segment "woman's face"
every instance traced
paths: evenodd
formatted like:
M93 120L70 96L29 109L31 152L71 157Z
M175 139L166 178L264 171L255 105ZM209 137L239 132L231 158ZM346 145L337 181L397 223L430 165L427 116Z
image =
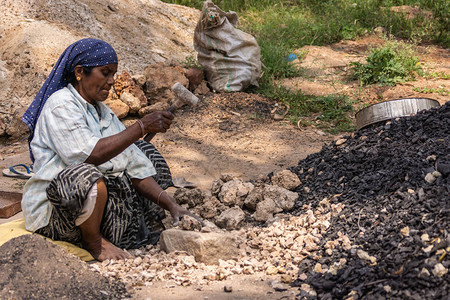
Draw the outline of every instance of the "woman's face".
M75 87L82 97L87 101L92 104L97 101L104 101L107 99L110 90L114 83L114 76L117 71L118 64L110 64L106 65L93 68L91 74L86 74L80 65L80 68L76 67L75 71L75 75L80 78L77 85Z

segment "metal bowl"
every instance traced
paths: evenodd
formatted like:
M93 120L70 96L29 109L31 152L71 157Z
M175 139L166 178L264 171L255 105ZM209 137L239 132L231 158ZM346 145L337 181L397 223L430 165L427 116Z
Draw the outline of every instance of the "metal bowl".
M371 105L357 112L355 116L356 120L356 126L357 130L361 129L369 125L383 121L413 115L420 111L440 106L439 102L437 100L426 98L406 98L402 99L391 100Z

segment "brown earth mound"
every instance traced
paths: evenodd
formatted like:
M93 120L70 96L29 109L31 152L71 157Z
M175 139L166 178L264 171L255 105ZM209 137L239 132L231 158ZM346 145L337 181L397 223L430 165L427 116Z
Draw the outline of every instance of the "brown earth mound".
M59 247L36 235L23 235L7 242L0 247L0 299L122 299L128 297L123 283L106 279L97 272L90 269L88 265Z

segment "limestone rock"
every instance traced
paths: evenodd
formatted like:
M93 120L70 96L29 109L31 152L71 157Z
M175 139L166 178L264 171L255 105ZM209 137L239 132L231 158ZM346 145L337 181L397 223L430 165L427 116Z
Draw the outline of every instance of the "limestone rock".
M126 92L132 95L138 99L139 103L139 108L147 106L147 99L142 89L142 84L141 86L137 85L135 81L131 75L127 71L123 70L121 74L116 76L114 86L114 90L122 101L122 94ZM133 107L130 106L132 113L136 112L140 109L133 110ZM145 80L145 75L144 78Z
M179 225L181 229L191 231L200 231L202 227L202 226L201 222L191 216L185 215L181 220L180 225Z
M156 111L160 111L167 110L170 106L168 103L164 102L159 102L150 106L144 107L139 110L138 114L142 117L152 112Z
M284 171L277 172L272 178L272 182L273 184L286 189L289 190L293 190L298 187L301 183L297 175L292 172L288 170L282 170Z
M6 128L5 130L6 134L12 137L12 139L17 139L24 135L23 134L28 132L28 128L25 124L21 119L21 118L25 112L26 108L22 108L20 107L16 109L13 115L11 116L9 126L5 126Z
M208 86L207 85L206 81L202 81L202 83L194 90L194 94L199 95L204 95L210 92L210 90Z
M219 199L224 205L231 206L237 205L241 207L243 205L245 198L248 194L254 188L253 184L248 182L244 182L239 179L235 179L237 180L232 180L225 183L221 188L219 195Z
M221 213L221 215L217 218L216 223L219 227L224 228L231 230L232 229L236 229L241 225L245 218L245 214L242 210L242 209L237 206L230 208Z
M219 179L223 181L223 182L227 182L235 179L233 175L228 173L223 173L225 174L221 174Z
M298 198L298 194L281 187L272 185L265 185L263 193L263 197L265 200L270 198L271 199L275 202L276 206L280 208L285 211L289 211L290 210L294 207L295 203Z
M245 207L251 210L256 210L257 204L263 200L263 198L262 189L258 188L254 188L248 195L245 199L244 203Z
M133 81L140 87L142 88L145 84L146 83L146 79L145 75L141 74L137 74L132 76Z
M120 100L107 100L107 102L105 102L109 107L116 115L119 119L125 118L128 114L130 109L129 106L124 103Z
M179 204L187 204L191 208L204 203L204 201L206 197L204 192L203 192L199 189L192 189L192 190L185 188L179 188L174 194L174 200Z
M162 232L160 240L160 246L162 250L169 253L175 251L184 251L193 256L197 262L202 262L206 264L219 264L219 259L226 260L239 256L239 251L236 240L233 235L226 233L219 233L215 232L205 233L173 229L169 229Z
M150 101L151 105L157 102L170 102L173 100L174 96L170 88L177 82L181 84L186 87L188 86L189 82L184 73L183 69L179 67L173 67L169 66L159 63L153 64L145 68L144 74L147 78L145 92L146 95Z
M127 91L124 91L120 96L120 100L129 106L130 110L129 112L133 114L138 112L140 110L141 106L140 100L136 97Z
M215 197L214 196L206 198L203 204L199 209L199 213L202 218L209 219L216 217L218 215L219 205L221 204L219 200Z
M221 188L224 183L222 180L218 179L212 182L211 189L211 193L216 196L218 196L219 192L220 192Z
M188 69L185 73L185 77L186 76L189 82L189 89L190 91L194 91L203 81L205 74L204 76L204 72L202 69L196 68L194 68L196 67Z
M277 207L273 199L268 198L258 203L256 207L256 211L253 215L253 218L257 221L262 221L262 222L266 221L272 217L274 213L277 213L282 211L283 210L278 207Z

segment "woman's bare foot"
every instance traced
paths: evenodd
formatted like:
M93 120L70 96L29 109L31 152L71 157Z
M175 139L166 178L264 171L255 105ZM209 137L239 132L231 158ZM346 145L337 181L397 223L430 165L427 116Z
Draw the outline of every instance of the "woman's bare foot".
M83 241L83 246L95 259L99 261L103 261L109 259L113 259L117 260L124 259L130 257L130 254L123 250L117 247L103 237L99 237L101 238L91 242Z

